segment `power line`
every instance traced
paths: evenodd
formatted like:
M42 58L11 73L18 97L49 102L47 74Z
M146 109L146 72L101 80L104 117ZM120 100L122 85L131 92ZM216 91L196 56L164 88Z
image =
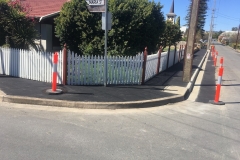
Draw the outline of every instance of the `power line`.
M220 14L219 15L227 17L233 19L240 19L239 17L234 17L224 14L223 14L219 12L216 14Z
M219 16L223 18L235 21L239 21L240 19L240 18L235 18L228 16L222 15L218 13L217 12L218 16Z

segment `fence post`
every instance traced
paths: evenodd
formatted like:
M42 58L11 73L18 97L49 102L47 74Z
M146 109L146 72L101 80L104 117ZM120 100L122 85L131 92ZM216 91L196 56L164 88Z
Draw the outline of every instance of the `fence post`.
M166 69L168 69L169 63L170 51L170 47L172 46L169 46L168 51L167 61L167 65Z
M159 72L160 65L161 61L161 57L162 47L161 45L158 52L158 58L157 69L157 73L156 74L160 73Z
M173 65L175 65L176 53L176 46L175 44L174 55Z
M143 59L144 57L143 61L144 59L143 64L142 76L142 80L141 84L143 85L145 81L145 77L146 67L147 58L148 52L147 51L147 47L145 47L144 53L143 57L144 55Z
M67 50L66 46L67 47L65 42L63 50L63 85L66 85L67 83Z
M181 49L182 45L180 45L178 57L178 62L180 62L181 58L180 56L181 52L182 47Z

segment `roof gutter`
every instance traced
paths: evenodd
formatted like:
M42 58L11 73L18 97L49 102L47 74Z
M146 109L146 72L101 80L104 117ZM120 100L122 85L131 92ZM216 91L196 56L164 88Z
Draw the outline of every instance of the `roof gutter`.
M40 22L44 19L57 15L61 12L59 11L57 12L56 12L42 16L41 18L40 16L39 22Z

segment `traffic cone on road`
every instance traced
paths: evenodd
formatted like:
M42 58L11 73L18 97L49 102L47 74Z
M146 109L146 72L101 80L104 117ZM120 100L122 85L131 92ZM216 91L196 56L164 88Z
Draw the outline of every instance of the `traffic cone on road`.
M209 103L216 105L225 105L225 103L221 101L219 101L221 87L222 79L223 71L223 67L222 67L220 68L219 69L218 80L216 88L215 99L214 100L210 100Z

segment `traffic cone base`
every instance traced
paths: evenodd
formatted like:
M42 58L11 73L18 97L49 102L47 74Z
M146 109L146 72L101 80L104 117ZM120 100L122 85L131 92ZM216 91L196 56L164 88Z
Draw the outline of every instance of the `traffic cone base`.
M225 103L221 101L216 102L213 100L209 100L209 103L216 105L225 105Z

